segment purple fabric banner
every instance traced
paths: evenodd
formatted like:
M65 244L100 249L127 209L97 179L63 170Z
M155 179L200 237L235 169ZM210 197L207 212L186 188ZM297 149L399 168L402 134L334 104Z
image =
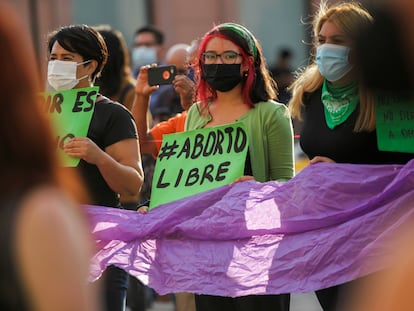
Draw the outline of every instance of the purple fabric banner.
M284 183L272 182L260 183L251 181L225 186L160 206L144 215L131 211L95 206L86 206L98 250L93 260L91 270L91 281L97 279L108 265L112 264L124 269L161 294L177 292L189 292L233 297L252 294L270 294L307 292L343 283L382 269L392 254L393 240L400 230L414 220L414 160L405 165L356 165L321 163L310 165L289 181Z

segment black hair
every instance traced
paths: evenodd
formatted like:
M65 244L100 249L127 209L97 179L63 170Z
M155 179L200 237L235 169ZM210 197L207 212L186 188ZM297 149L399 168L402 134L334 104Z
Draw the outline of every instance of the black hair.
M107 46L108 52L108 58L107 62L95 84L99 86L101 93L109 97L115 96L120 91L122 82L124 75L129 75L130 73L128 49L123 36L121 32L112 28L108 25L101 25L94 27L103 37Z
M153 25L146 25L136 30L135 35L136 36L142 33L148 32L153 34L155 38L156 43L159 45L163 45L164 43L165 37L164 39L164 34L160 29Z
M253 103L257 103L262 101L266 101L270 99L276 99L277 95L277 85L275 81L271 77L268 72L262 50L260 45L255 38L255 46L257 55L254 59L254 65L253 65L255 72L255 78L249 95ZM247 40L241 35L230 28L222 27L221 28L219 24L217 32L222 34L227 37L237 45L241 47L246 54L253 56ZM271 92L270 89L273 89L275 93Z
M199 71L196 77L197 81L197 93L202 105L207 106L209 101L217 97L216 91L211 89L203 78L204 70L201 56L210 40L214 37L222 37L227 40L231 41L242 49L243 61L247 64L249 69L244 74L243 97L245 102L250 106L260 102L277 99L277 87L276 83L270 75L267 69L260 43L257 40L249 31L240 25L232 23L225 23L214 27L209 31L205 35L200 43L198 65ZM253 57L253 62L248 61L249 57Z
M95 60L99 63L96 69L92 74L92 80L94 81L96 77L100 74L106 63L108 56L108 52L107 47L103 38L96 30L86 25L70 25L59 28L49 35L48 48L49 53L51 53L54 43L57 42L65 49L73 53L77 53L81 55L84 61L89 60Z

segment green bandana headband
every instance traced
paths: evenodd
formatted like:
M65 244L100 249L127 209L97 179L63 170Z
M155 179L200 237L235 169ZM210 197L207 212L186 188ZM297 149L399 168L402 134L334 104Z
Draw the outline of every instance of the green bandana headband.
M254 37L250 31L248 29L241 25L228 22L230 23L224 23L217 26L218 29L223 29L221 28L229 29L236 33L244 39L245 39L248 44L249 50L249 51L253 56L256 61L257 57L257 48Z

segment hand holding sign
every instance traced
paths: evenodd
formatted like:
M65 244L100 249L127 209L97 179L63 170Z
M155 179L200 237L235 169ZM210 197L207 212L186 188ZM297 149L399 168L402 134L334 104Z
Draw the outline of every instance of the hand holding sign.
M56 148L63 165L73 167L78 165L80 157L72 157L64 152L64 147L69 141L75 137L86 137L93 113L96 97L98 93L99 87L91 87L87 88L75 89L57 92L51 92L41 93L40 95L43 100L44 111L49 115L56 137Z
M75 137L67 142L63 147L64 152L69 156L82 159L91 164L97 164L97 160L101 157L98 156L104 152L93 142L93 141L86 137Z

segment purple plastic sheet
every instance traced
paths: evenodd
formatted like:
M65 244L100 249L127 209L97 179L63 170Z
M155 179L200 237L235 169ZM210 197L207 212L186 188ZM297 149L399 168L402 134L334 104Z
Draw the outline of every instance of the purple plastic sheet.
M124 269L161 294L183 292L229 296L233 297L254 294L270 294L307 292L339 284L367 275L385 267L388 257L392 255L393 240L414 218L414 160L405 165L359 165L320 163L308 166L292 179L286 183L248 181L218 188L157 207L145 215L131 211L95 206L86 206L98 250L92 261L90 280L96 280L108 265L112 264Z

